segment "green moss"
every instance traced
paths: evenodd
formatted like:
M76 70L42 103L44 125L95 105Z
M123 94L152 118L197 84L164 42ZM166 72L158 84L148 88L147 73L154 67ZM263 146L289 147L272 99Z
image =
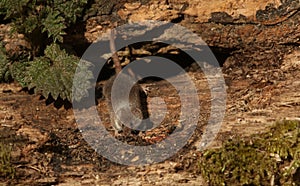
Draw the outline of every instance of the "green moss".
M200 161L200 172L210 185L270 185L272 181L276 185L295 185L299 184L295 178L296 170L300 170L300 145L299 141L300 137L299 128L299 122L293 121L281 121L283 122L278 122L267 132L244 139L235 139L225 142L222 148L206 150L203 155Z
M10 77L9 68L9 60L7 58L4 47L3 48L3 44L4 43L0 42L0 82L6 82L8 81Z
M1 143L0 144L0 177L9 178L14 178L15 174L15 170L12 164L11 163L11 147L8 146Z

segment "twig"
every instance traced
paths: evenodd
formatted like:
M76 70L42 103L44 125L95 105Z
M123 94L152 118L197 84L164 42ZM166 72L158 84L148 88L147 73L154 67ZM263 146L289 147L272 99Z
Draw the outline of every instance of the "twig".
M37 168L30 165L20 165L16 166L16 168L25 167L30 168L39 172L43 172L41 170Z
M112 59L115 66L115 70L117 75L122 69L121 67L121 63L116 52L115 41L114 43L115 35L116 34L114 29L111 29L110 36L110 49L112 53Z

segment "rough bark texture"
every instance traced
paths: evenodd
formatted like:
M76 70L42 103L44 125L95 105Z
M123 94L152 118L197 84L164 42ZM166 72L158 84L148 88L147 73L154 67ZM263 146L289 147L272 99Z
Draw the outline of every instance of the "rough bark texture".
M64 38L80 53L90 44L110 28L132 21L138 21L146 19L172 21L188 28L201 36L204 41L211 47L222 66L222 71L227 85L227 102L225 116L221 130L212 147L220 146L224 140L239 136L243 137L263 131L274 122L283 118L295 120L299 120L300 100L299 92L300 86L300 0L262 0L258 1L248 0L168 0L164 1L152 0L142 0L138 2L131 0L112 1L100 0L94 0L99 4L92 5L85 19L87 24L77 26L83 31ZM72 110L57 109L54 107L61 107L60 102L48 105L39 96L26 94L17 84L0 84L0 138L2 143L13 144L12 161L16 168L16 179L9 180L5 179L1 180L4 184L13 185L75 185L208 185L199 172L198 162L202 155L197 149L205 125L209 117L210 103L212 99L205 75L192 65L187 73L195 83L198 90L201 107L200 113L201 117L194 135L183 149L171 158L161 163L149 166L131 167L118 165L98 155L84 140L75 121ZM144 145L156 143L166 138L172 131L174 126L179 127L180 104L177 91L166 81L143 82L141 86L146 89L150 100L159 96L166 102L167 108L158 101L150 105L150 116L152 110L170 111L158 128L146 133L142 136L130 135L117 139L135 145ZM9 29L6 25L0 25L0 38L3 38L7 50L14 51L26 46L22 36L18 35L12 38L8 35ZM104 98L99 98L97 107L101 120L106 127L110 126L108 110ZM151 54L160 48L151 49L135 46L131 52L136 56L141 56ZM125 48L119 55L120 60L128 64ZM186 62L184 58L175 58L180 62ZM100 88L106 81L100 81Z

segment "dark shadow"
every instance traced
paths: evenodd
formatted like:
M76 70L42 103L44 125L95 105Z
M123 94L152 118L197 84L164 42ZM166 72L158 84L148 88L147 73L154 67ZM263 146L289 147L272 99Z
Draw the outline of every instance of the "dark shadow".
M209 47L213 53L217 60L221 68L224 64L227 59L227 58L231 56L232 52L236 50L235 48L231 48L215 47Z
M128 61L132 62L138 58L148 57L150 55L140 54L132 54L132 50L144 48L142 47L147 46L147 51L151 53L151 56L156 56L171 60L177 64L184 69L188 70L192 64L195 64L195 60L188 54L182 50L177 48L173 50L168 53L159 53L160 49L169 46L165 43L157 43L148 41L150 42L139 42L122 48L118 51L124 51L129 48L130 55L125 57L130 60ZM235 49L230 49L218 47L210 47L204 46L200 47L201 51L200 56L201 54L201 60L215 67L218 65L222 67L226 60L231 54ZM110 77L115 73L112 64L111 59L109 59L110 62L105 64L100 73L97 77L97 82L102 80L106 80ZM166 68L163 63L159 65L158 70ZM170 73L171 76L175 76L179 72L175 71ZM149 68L158 68L153 66L149 65ZM153 63L153 65L158 65L157 63ZM176 54L170 53L172 52L176 52ZM140 72L135 72L138 74ZM215 63L217 60L217 64ZM155 79L154 77L151 78Z
M69 100L65 99L63 99L60 97L59 97L55 100L50 94L46 100L46 104L47 106L51 104L53 104L55 108L59 109L63 107L67 110L72 108L72 104ZM41 96L40 100L41 99L45 99L45 97Z

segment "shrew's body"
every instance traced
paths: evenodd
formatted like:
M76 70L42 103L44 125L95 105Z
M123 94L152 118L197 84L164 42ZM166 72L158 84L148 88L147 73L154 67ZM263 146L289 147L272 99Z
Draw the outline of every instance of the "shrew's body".
M119 91L115 95L119 95L112 98L112 87L114 82L116 78L116 75L112 76L106 83L103 89L103 93L106 99L108 107L110 114L110 118L112 125L116 132L122 132L124 125L129 126L133 126L133 128L141 130L145 130L148 126L141 126L142 124L140 120L148 118L149 116L147 108L146 96L144 91L138 83L134 84L130 91L129 96L129 105L128 102L128 98L125 97L125 90L128 86L128 82L132 81L132 78L128 75L122 74L122 78L118 78L121 82L115 91ZM113 108L112 103L112 99L114 99L114 104L115 111ZM136 117L130 117L130 111Z

